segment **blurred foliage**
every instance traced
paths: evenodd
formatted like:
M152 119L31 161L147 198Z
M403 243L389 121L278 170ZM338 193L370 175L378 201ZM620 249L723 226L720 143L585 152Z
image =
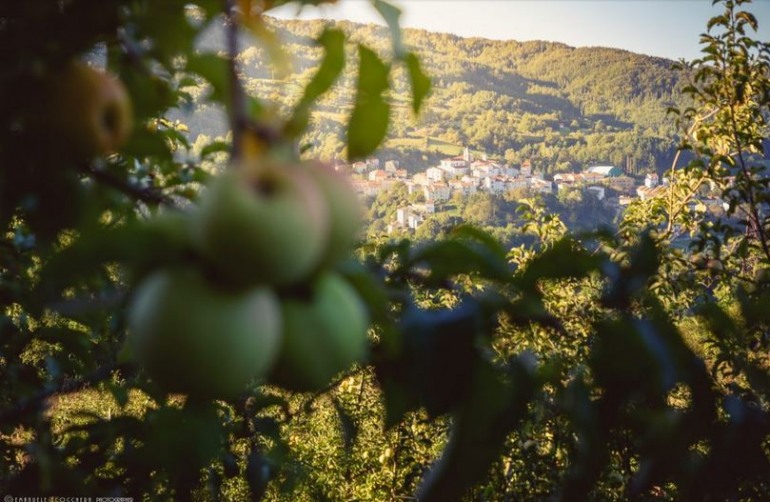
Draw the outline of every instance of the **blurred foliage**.
M382 141L389 122L391 71L409 71L414 111L430 103L422 67L401 42L397 9L380 0L373 3L388 25L393 51L389 56L332 28L314 36L325 57L290 114L281 119L268 100L242 93L235 51L200 49L200 35L230 12L227 32L238 47L237 30L250 32L278 59L282 49L261 16L279 2L141 1L36 0L0 3L0 44L0 82L0 131L0 493L15 495L127 496L153 500L390 500L413 497L423 500L760 500L770 497L770 335L767 177L759 157L768 135L770 96L770 45L752 39L757 24L742 0L723 0L724 13L711 21L702 40L704 57L687 64L689 108L671 110L692 161L667 173L670 183L665 197L635 204L627 211L618 232L570 233L562 220L534 199L517 205L510 220L521 240L503 243L485 230L444 221L440 239L417 242L371 238L338 268L366 303L373 322L370 359L315 393L292 393L256 382L237 399L212 401L165 394L124 352L126 301L142 276L160 265L192 260L167 232L145 223L154 215L193 207L202 186L226 164L228 150L260 156L297 156L310 105L320 100L344 70L343 44L358 43L357 85L346 148L351 155L367 155ZM41 80L76 57L110 69L125 83L135 107L132 138L118 153L93 159L73 159L43 140L27 120ZM231 131L226 139L190 144L183 124L168 117L189 105L202 87L207 101L227 109ZM706 182L720 188L728 208L721 217L689 210L698 187ZM392 211L394 202L382 199L375 210Z

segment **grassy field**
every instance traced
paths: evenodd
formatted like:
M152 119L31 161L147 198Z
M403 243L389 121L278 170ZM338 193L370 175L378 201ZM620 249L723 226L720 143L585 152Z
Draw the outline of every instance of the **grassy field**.
M409 136L390 139L387 142L387 146L393 148L414 148L432 152L437 152L443 155L450 156L454 156L461 155L464 150L464 146L450 143L435 137L428 137L427 146L424 136ZM481 157L485 152L475 150L471 150L472 155L476 158Z

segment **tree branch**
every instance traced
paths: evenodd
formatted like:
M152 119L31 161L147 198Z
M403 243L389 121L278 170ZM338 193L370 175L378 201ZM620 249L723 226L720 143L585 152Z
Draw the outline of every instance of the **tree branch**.
M231 95L229 112L233 139L231 153L232 160L238 160L242 153L241 140L248 125L248 119L245 108L245 95L238 76L237 57L239 53L238 48L238 27L235 0L225 0L226 30L226 42L228 57L227 56Z
M176 205L173 200L156 189L139 187L130 183L108 171L94 167L90 165L81 165L79 170L96 181L119 191L135 200L153 204L162 204L172 206Z

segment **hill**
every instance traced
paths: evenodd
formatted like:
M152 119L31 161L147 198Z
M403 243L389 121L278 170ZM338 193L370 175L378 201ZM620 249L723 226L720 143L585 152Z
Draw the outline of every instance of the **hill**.
M409 170L465 147L516 163L529 159L548 172L564 171L596 163L615 163L631 174L669 167L675 148L675 131L665 109L681 102L679 73L672 68L673 61L610 48L574 48L560 43L501 41L456 36L411 29L405 31L405 42L418 53L435 87L418 120L410 114L407 77L400 71L394 72L391 96L395 119L379 156L400 159ZM312 44L312 36L329 24L345 30L350 36L349 50L354 53L356 41L363 41L385 54L391 50L386 28L343 21L270 21L291 59L290 70L282 75L271 65L267 50L244 39L241 62L247 90L254 96L277 104L279 114L298 98L303 85L311 78L323 52ZM312 130L304 139L313 155L328 158L344 155L344 120L350 110L356 74L356 66L348 65L333 91L315 107ZM222 134L223 122L206 109L187 119L195 133ZM211 49L222 46L221 31L209 30L200 46Z

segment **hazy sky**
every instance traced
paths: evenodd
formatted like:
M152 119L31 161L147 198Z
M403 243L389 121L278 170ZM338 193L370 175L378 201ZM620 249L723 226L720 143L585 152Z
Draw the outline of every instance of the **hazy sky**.
M596 46L615 47L642 53L674 59L699 57L699 35L704 32L708 19L722 12L720 5L712 7L710 0L393 0L403 11L402 26L452 33L463 36L476 36L504 40L546 40L563 42L573 46ZM328 17L363 22L382 22L367 0L340 0L338 4L319 8L306 8L301 17L308 18ZM755 0L746 8L757 17L760 29L757 39L770 41L770 0ZM297 8L279 10L280 17L293 17Z

